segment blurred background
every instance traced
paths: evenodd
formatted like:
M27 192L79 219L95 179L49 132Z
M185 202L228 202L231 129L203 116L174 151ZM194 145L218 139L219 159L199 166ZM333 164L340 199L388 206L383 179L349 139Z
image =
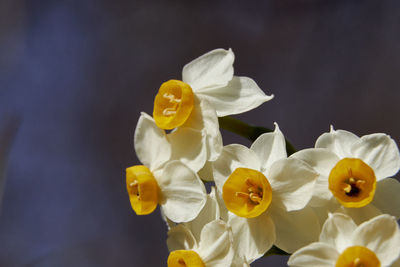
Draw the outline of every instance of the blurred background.
M148 216L136 216L131 208L125 186L125 168L139 163L133 150L133 133L141 110L151 114L153 99L161 83L170 79L180 79L182 67L191 60L214 48L232 48L236 55L235 74L252 77L267 94L275 93L275 99L250 112L236 117L251 123L272 128L275 120L291 142L299 149L313 146L317 137L328 130L330 125L362 135L377 132L387 133L400 143L399 105L400 63L400 1L279 0L238 2L228 1L170 1L104 0L56 1L0 0L0 136L0 158L7 158L6 179L0 217L0 266L165 266L168 253L166 245L166 229L158 211ZM275 256L257 261L251 266L285 266L287 258ZM234 142L249 145L249 141L223 131L225 145Z

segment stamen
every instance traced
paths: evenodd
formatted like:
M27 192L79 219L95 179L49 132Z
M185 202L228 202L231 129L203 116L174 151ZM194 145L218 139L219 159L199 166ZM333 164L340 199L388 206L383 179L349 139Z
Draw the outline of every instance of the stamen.
M168 93L164 93L163 96L164 98L168 99L170 103L180 103L181 101L181 99L177 98L175 98L175 95Z
M350 183L354 183L357 181L352 177L350 177L349 180Z
M346 185L343 189L346 193L350 193L352 188L352 187L350 184L346 184Z
M365 265L363 264L362 263L360 258L355 258L357 259L354 259L353 263L354 267L362 267Z
M136 180L133 181L133 182L129 184L130 187L134 187L138 185L138 181Z
M248 198L249 196L249 194L242 192L237 192L234 194L238 197L244 197Z
M165 108L163 111L163 115L165 116L169 116L177 114L176 113L176 109L174 108Z
M249 196L251 201L252 201L258 204L262 201L262 199L259 195L254 193L250 193Z

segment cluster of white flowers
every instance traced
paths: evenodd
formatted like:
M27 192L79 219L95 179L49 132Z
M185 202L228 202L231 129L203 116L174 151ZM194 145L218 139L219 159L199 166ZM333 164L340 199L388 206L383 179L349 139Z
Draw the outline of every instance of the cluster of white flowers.
M264 255L272 248L282 254L292 254L288 262L289 266L395 266L400 256L400 231L396 220L400 218L400 182L390 177L396 174L400 167L400 156L396 143L386 134L373 134L360 137L346 131L332 129L319 137L314 147L296 152L288 157L285 139L277 124L274 131L260 135L249 148L238 144L223 146L217 118L249 111L274 97L265 95L252 78L233 76L234 53L230 50L216 49L192 61L183 68L182 80L171 80L162 84L155 98L153 116L142 113L137 124L134 140L136 154L143 165L126 168L127 189L133 210L139 215L150 214L159 204L169 230L167 242L170 253L167 261L169 267L188 266L247 266ZM213 185L208 195L205 186L208 181Z

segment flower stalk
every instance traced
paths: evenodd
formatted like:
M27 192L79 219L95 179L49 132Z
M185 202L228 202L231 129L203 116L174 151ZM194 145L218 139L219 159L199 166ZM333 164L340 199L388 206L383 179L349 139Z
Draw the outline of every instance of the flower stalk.
M252 142L254 142L261 134L266 133L273 132L274 130L265 127L253 126L233 117L228 116L218 118L219 124L221 128L244 137ZM291 143L285 137L286 145L286 149L288 156L296 152L297 151Z

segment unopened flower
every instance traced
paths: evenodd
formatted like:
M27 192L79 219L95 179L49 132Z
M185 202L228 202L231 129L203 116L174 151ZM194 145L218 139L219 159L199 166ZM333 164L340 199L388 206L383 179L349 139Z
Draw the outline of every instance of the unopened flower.
M229 211L227 221L232 227L234 235L234 248L241 258L250 263L264 254L274 243L285 251L293 251L317 238L319 231L319 225L316 216L310 208L303 209L311 197L312 189L318 174L302 161L294 159L287 159L284 137L277 125L274 132L261 135L252 145L250 149L238 144L225 146L219 159L213 163L215 182L222 196L223 202Z
M167 242L169 250L171 251L168 258L168 267L180 267L184 266L199 267L220 267L231 266L234 253L232 246L232 233L230 227L224 222L220 220L215 220L204 225L198 238L194 236L187 226L181 224L174 227L168 232L168 237Z
M383 266L381 267L391 266L400 257L400 233L398 225L395 218L386 214L375 217L357 226L351 218L344 214L337 213L329 216L324 225L320 235L319 242L315 242L298 250L289 258L288 265L294 267L310 266L329 267L337 266L342 267L350 266L354 267L369 266Z
M263 92L251 78L243 77L233 76L233 69L234 55L232 50L217 49L209 52L203 55L184 66L182 74L182 81L178 80L170 80L162 84L154 101L153 117L158 127L168 130L176 129L176 135L180 135L180 138L185 138L185 132L179 133L184 128L189 128L194 129L203 133L202 138L191 138L192 142L202 142L206 149L206 159L212 161L216 159L221 151L222 147L222 141L219 129L217 116L224 116L241 113L252 109L273 98L273 96L267 96Z
M383 213L388 213L400 219L400 184L396 179L388 178L396 174L400 167L400 156L396 143L388 135L379 133L364 136L360 138L350 132L342 130L335 131L332 127L330 132L320 136L316 142L315 148L303 150L295 153L291 157L303 160L314 168L320 175L315 186L313 198L310 202L310 206L326 208L326 212L333 212L339 208L341 212L351 215L357 223Z
M170 219L175 222L184 222L192 220L196 217L206 203L207 195L204 185L195 172L179 160L171 160L171 145L168 141L164 131L156 127L151 117L142 114L139 120L135 134L135 148L137 156L144 165L138 165L126 169L126 184L132 208L139 215L145 215L153 212L158 205L161 205L164 214Z

